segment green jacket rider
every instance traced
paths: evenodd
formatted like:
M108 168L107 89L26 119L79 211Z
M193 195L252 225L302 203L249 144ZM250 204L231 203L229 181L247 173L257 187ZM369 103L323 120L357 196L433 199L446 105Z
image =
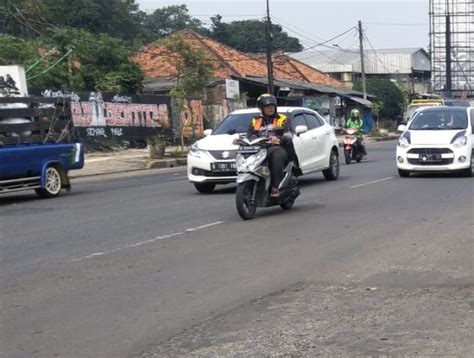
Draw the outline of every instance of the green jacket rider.
M349 128L354 129L358 129L359 131L356 135L357 138L362 138L363 136L362 130L364 126L364 124L363 120L360 115L360 111L358 109L354 109L351 111L351 115L350 117L346 122L345 128Z

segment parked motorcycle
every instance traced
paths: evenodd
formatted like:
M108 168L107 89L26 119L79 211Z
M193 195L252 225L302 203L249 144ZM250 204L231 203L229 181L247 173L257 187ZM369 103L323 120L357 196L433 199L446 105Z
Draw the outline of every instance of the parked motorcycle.
M261 137L254 140L242 137L239 141L240 146L236 159L236 165L238 173L236 196L236 206L238 214L245 220L250 220L255 216L257 207L267 207L279 205L283 210L290 210L300 193L297 179L293 172L294 162L289 162L284 171L284 176L278 187L280 194L278 197L271 197L270 170L267 160L267 148L271 145L269 137Z
M363 148L359 147L357 140L357 134L359 130L352 128L345 128L344 131L345 135L343 139L344 151L345 161L348 166L353 159L359 163L363 159L364 155ZM364 145L363 143L360 145Z

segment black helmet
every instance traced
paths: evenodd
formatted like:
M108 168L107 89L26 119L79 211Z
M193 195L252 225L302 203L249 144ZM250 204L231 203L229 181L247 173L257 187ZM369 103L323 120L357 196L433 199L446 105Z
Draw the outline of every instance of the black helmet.
M265 106L270 105L274 105L275 107L275 112L277 108L277 101L276 97L270 94L263 94L259 96L257 100L257 106L260 110L261 109Z

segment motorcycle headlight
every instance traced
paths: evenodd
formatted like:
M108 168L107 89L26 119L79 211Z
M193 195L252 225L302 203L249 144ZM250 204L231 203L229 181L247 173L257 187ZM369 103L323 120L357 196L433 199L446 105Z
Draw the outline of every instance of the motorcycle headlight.
M453 146L457 147L461 147L466 145L467 143L467 137L465 136L461 136L457 138L456 138L454 142L453 141Z
M267 150L260 150L259 152L246 158L241 154L238 154L236 158L236 165L238 172L244 172L251 171L253 170L265 160L267 155Z
M401 136L403 137L400 137L398 144L401 148L405 148L404 149L409 147L410 146L410 142L408 140L405 136Z
M189 152L189 156L190 155L194 157L200 158L201 157L203 153L202 152L198 147L197 143L194 143L191 147Z
M266 159L267 155L267 151L265 148L264 150L260 150L258 153L248 159L251 159L252 157L252 161L248 163L250 164L249 165L252 170L259 165Z
M241 172L244 171L248 170L246 164L246 160L242 154L237 154L236 159L236 165L237 171Z

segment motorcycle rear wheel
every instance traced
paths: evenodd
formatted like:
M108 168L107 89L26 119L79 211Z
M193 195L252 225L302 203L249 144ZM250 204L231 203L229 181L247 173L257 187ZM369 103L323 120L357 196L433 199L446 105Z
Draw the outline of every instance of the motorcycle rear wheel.
M254 181L248 181L238 185L236 192L236 208L239 215L243 220L249 220L253 218L256 213L257 205L256 201L252 201L254 185L258 184Z
M351 151L349 150L344 150L345 162L348 165L350 165L351 161Z
M293 207L294 203L294 200L289 200L291 201L288 201L280 203L280 207L284 210L289 210Z

